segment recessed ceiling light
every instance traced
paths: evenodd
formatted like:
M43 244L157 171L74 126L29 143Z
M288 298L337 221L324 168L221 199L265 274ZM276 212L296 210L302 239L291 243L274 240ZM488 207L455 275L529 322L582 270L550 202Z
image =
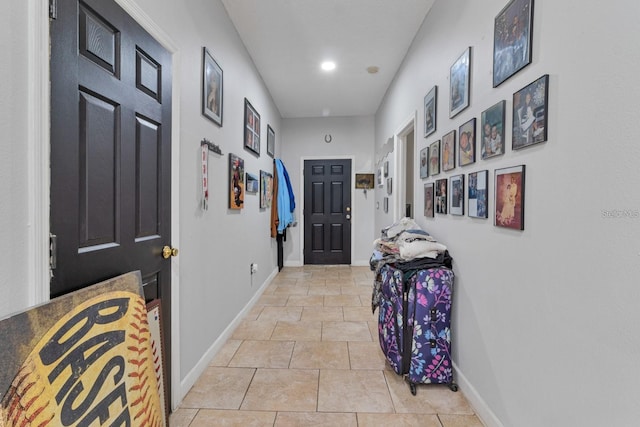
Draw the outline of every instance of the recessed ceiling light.
M379 67L377 66L370 66L368 67L367 68L367 72L371 74L375 74L378 73L379 69Z
M326 61L321 64L321 68L326 71L331 71L335 69L336 67L336 66L335 62L331 61Z

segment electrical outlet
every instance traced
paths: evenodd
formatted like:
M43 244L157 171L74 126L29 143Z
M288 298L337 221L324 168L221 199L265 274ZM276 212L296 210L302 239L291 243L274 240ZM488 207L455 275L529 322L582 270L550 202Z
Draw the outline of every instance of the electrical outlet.
M258 265L255 263L251 263L250 268L251 274L253 274L257 272L258 270Z

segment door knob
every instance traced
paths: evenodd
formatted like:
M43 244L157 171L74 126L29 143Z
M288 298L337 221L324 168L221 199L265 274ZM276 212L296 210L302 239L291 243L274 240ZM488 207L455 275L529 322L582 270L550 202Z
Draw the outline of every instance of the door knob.
M178 254L178 250L177 248L173 248L169 246L164 246L162 250L162 256L164 259L168 259L168 258L177 256Z

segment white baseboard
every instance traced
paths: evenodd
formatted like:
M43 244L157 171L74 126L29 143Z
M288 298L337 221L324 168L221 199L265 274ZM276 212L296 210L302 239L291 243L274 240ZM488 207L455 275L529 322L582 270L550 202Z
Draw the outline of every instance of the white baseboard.
M245 315L253 308L262 294L278 273L277 267L265 281L251 299L227 327L213 344L209 348L190 372L185 377L180 383L179 400L174 406L178 408L184 398L199 378L209 365L213 359L232 335L235 330L244 319Z
M456 364L452 363L456 373L456 382L476 414L486 427L505 427L502 423L489 407L481 396L464 375Z
M301 267L304 265L302 261L285 261L283 264L284 267Z
M368 267L370 266L369 260L356 260L351 263L351 266Z

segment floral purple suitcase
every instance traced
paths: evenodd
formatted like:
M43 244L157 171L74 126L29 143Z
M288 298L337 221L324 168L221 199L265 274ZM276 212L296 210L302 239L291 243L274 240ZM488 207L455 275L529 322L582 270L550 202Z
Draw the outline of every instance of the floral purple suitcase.
M424 270L420 270L408 280L408 309L413 311L413 316L409 315L408 324L412 334L411 341L411 360L408 376L411 390L415 395L415 384L448 384L453 391L457 391L457 386L453 380L453 369L451 355L451 318L452 296L454 275L451 269L441 267Z
M379 307L379 342L386 359L397 374L406 375L412 394L416 395L416 384L439 383L447 383L453 391L457 391L457 386L453 381L451 355L450 327L453 277L453 273L450 269L442 267L419 271L410 277L408 282L404 283L404 276L401 270L386 265L381 270L382 285L381 290L382 294Z

